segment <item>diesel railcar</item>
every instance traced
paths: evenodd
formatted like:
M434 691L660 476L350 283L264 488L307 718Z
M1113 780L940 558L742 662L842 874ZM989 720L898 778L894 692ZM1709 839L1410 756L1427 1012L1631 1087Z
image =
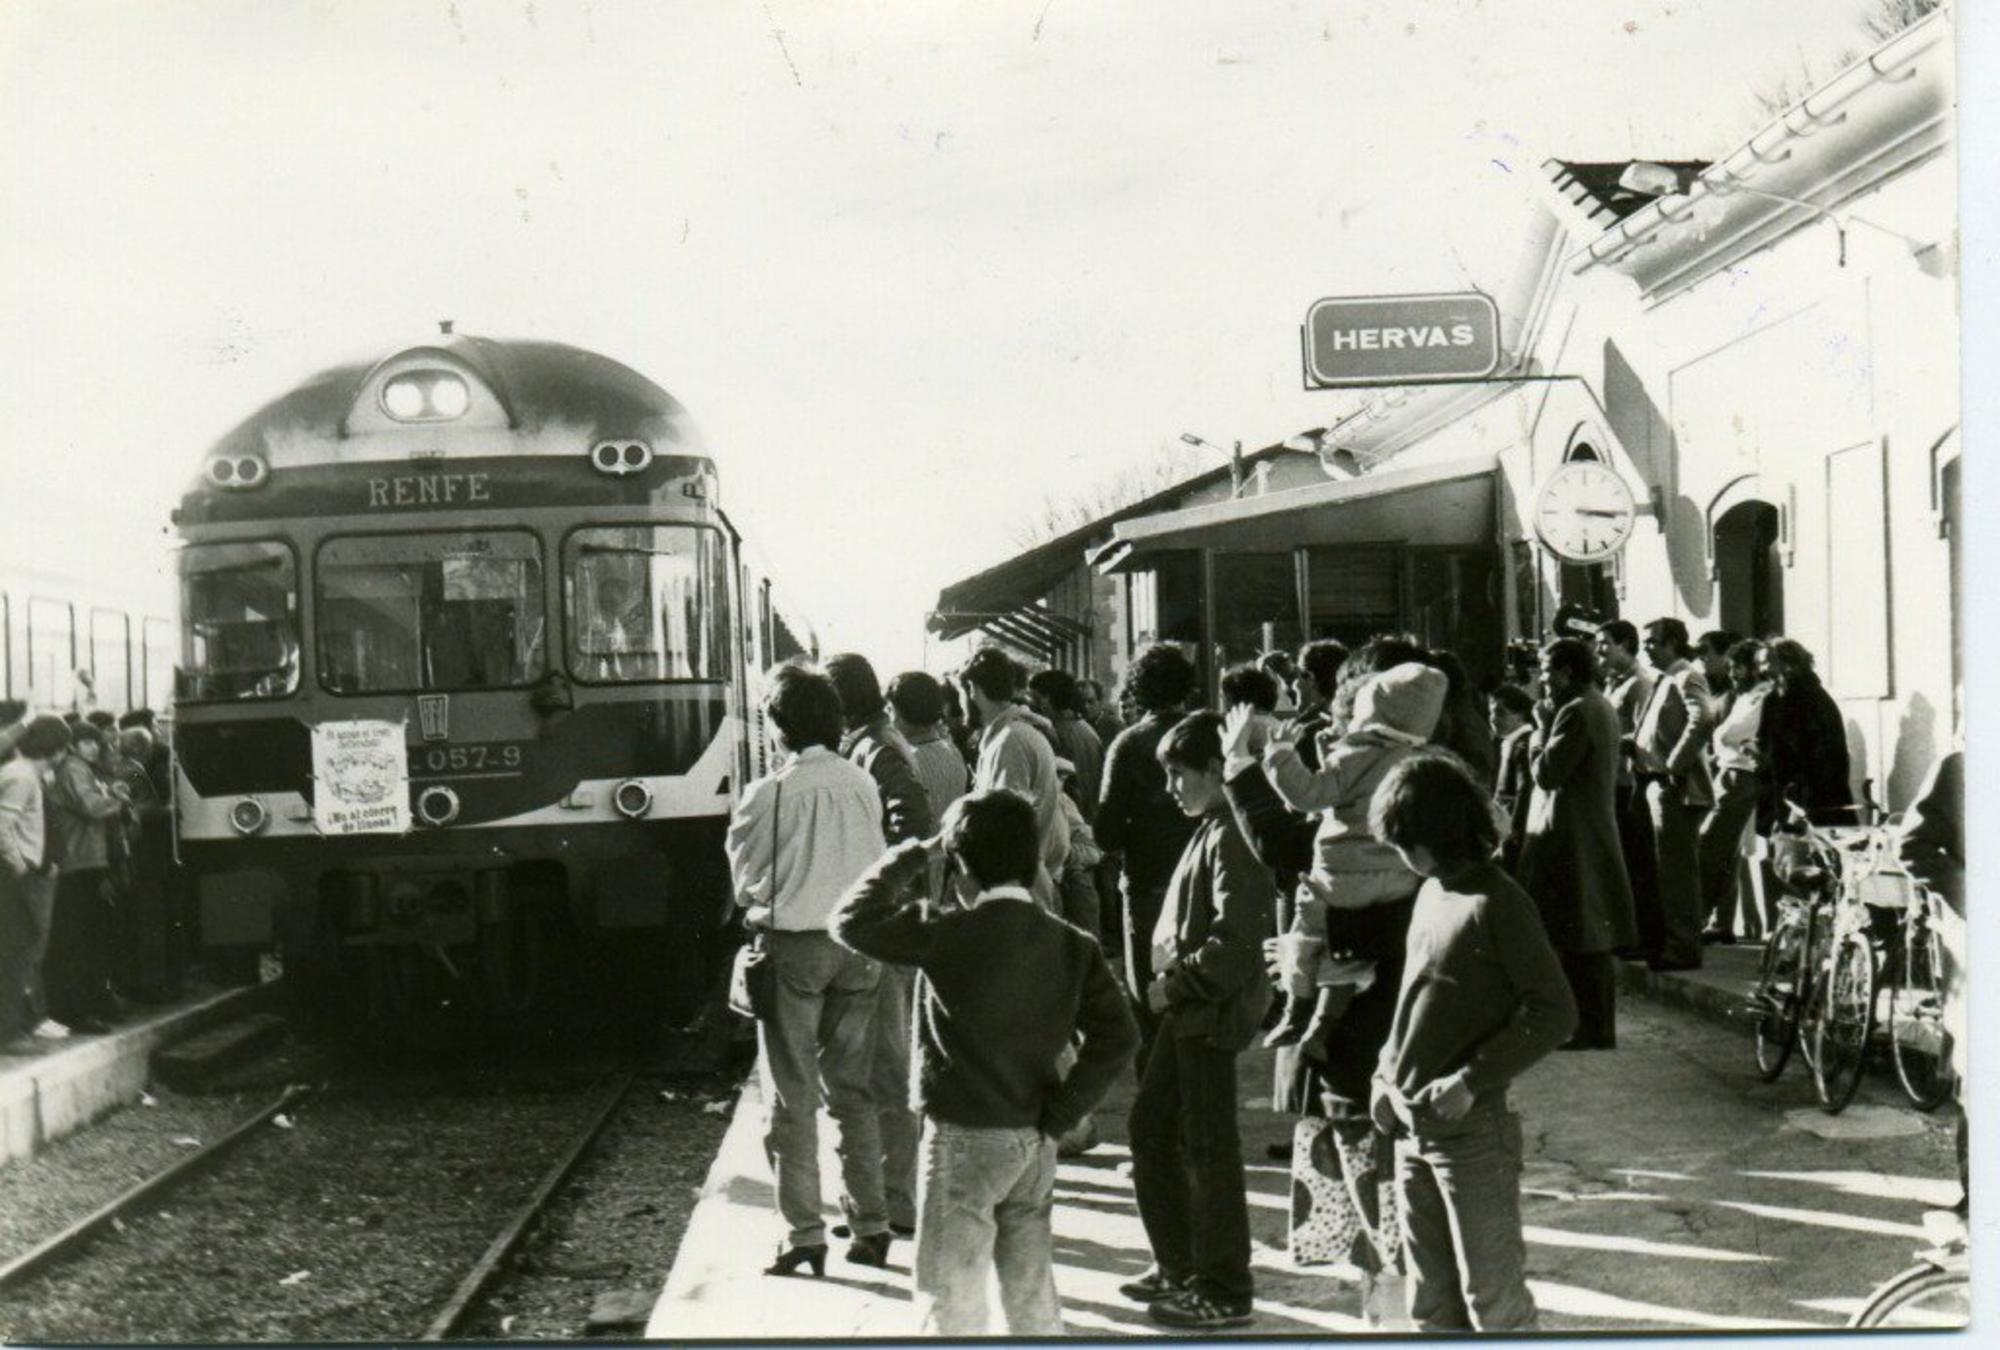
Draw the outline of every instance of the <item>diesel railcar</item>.
M759 712L761 672L792 655L817 655L810 628L786 614L758 557L722 508L716 464L681 403L628 366L560 343L451 335L437 340L314 376L265 405L209 449L175 513L181 605L175 748L177 840L205 946L282 953L288 981L319 1009L368 1023L532 1010L579 987L614 991L644 1015L681 1016L702 1006L733 941L723 836L734 797L770 756ZM314 743L340 723L401 723L400 749L361 769L407 790L407 817L392 828L333 833L315 809Z

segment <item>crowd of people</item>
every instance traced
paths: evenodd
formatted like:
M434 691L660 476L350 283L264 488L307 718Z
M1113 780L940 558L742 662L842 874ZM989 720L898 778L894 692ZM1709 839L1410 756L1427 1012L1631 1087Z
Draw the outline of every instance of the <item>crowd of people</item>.
M910 1239L920 1329L946 1335L988 1331L987 1280L997 1270L1002 1327L1013 1335L1059 1334L1051 1229L1056 1158L1095 1146L1094 1110L1129 1064L1139 1080L1127 1117L1131 1180L1154 1266L1120 1290L1170 1328L1214 1331L1248 1324L1255 1299L1237 1085L1239 1055L1260 1042L1275 1049L1273 1107L1297 1117L1290 1143L1270 1150L1291 1168L1290 1259L1357 1270L1371 1322L1426 1330L1520 1330L1537 1324L1525 1278L1518 1189L1523 1147L1507 1084L1547 1053L1616 1048L1616 960L1692 970L1708 946L1760 935L1778 903L1758 842L1800 809L1817 822L1852 820L1848 750L1840 714L1796 641L1753 641L1664 619L1548 641L1516 680L1477 688L1456 656L1393 633L1348 648L1323 639L1223 671L1205 709L1197 666L1168 643L1138 653L1112 708L1097 684L981 648L947 680L909 671L882 688L869 661L854 653L776 670L767 704L785 756L741 801L727 843L738 896L777 967L780 999L759 1026L769 1154L787 1232L771 1273L824 1272L830 1236L849 1238L846 1260L882 1266L894 1240ZM844 1226L821 1218L815 1115L823 1100L837 1125Z
M31 715L19 702L0 702L0 1049L28 1054L78 1033L105 1034L123 1017L130 1003L163 998L164 932L149 943L137 930L140 915L163 915L170 862L167 751L154 715L148 710Z

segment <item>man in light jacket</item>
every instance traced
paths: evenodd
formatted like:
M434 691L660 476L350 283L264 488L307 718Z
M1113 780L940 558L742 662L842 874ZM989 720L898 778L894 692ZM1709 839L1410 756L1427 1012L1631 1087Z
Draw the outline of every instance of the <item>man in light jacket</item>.
M1048 738L1034 727L1033 715L1013 701L1023 685L1022 669L999 648L986 647L976 652L958 675L974 719L980 727L973 792L1007 788L1026 796L1035 810L1041 868L1031 889L1037 901L1056 914L1061 908L1055 879L1069 851L1069 828L1060 806L1061 789L1054 751Z
M1704 754L1713 726L1709 691L1701 667L1692 660L1685 624L1676 618L1660 618L1646 625L1645 654L1658 677L1634 736L1635 770L1645 793L1651 824L1660 920L1661 950L1647 959L1655 970L1692 970L1701 967L1703 912L1698 850L1698 826L1715 799Z

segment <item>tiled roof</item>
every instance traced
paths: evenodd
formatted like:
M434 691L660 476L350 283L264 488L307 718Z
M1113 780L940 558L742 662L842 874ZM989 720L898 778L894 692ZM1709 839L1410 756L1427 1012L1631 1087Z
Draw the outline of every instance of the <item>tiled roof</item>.
M1654 196L1627 191L1618 187L1618 180L1631 161L1599 162L1578 162L1549 159L1543 166L1557 190L1580 209L1593 224L1604 229L1644 208L1655 200ZM1709 167L1710 161L1648 161L1673 169L1684 184Z

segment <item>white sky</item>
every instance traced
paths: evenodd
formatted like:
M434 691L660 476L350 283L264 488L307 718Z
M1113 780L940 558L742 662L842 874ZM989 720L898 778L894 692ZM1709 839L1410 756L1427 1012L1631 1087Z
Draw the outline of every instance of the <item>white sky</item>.
M1868 41L1853 20L1869 0L1572 0L1398 3L802 3L94 3L12 0L0 10L0 447L5 555L33 554L84 575L155 566L167 510L210 439L304 373L421 341L446 316L467 333L553 338L600 350L638 368L687 403L717 451L724 494L829 645L866 650L887 673L922 658L922 619L941 586L1012 554L1020 519L1066 479L1080 488L1172 445L1182 431L1258 445L1332 419L1344 396L1300 392L1296 327L1319 295L1497 286L1519 224L1518 179L1545 158L1708 157L1736 145L1763 119L1750 95Z

